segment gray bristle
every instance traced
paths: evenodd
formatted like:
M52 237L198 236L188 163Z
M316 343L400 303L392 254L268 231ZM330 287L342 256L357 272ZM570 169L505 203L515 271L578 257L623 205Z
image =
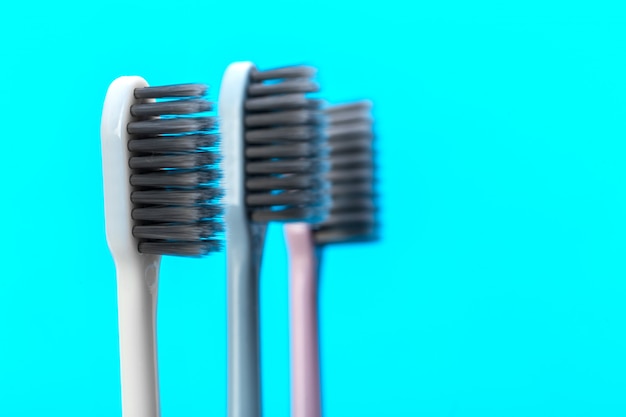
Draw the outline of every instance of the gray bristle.
M250 77L250 83L247 90L248 96L245 102L246 182L248 193L246 201L252 220L258 222L278 221L283 222L295 221L320 222L328 213L329 189L325 174L328 170L326 140L324 129L325 118L321 109L321 100L309 98L308 93L318 92L319 86L311 78L317 73L313 67L293 66L264 71L252 70Z
M257 191L270 189L322 189L326 184L326 179L306 174L302 175L294 174L285 174L285 175L270 177L255 177L253 176L246 179L246 187L248 191Z
M271 144L277 141L310 141L320 137L318 126L300 125L302 126L274 127L259 129L247 130L245 134L245 139L248 144Z
M201 151L195 153L173 154L167 154L135 156L130 158L129 164L132 169L144 171L150 171L168 169L202 169L207 166L214 164L217 160L217 154L213 152Z
M319 147L315 144L308 142L297 142L293 143L248 147L246 150L246 157L251 159L260 158L278 158L299 157L303 158L310 157L315 157L319 151Z
M251 83L248 89L248 96L253 97L266 96L274 94L283 94L306 93L316 92L320 90L317 84L307 79L295 79L293 80L285 80L281 82L264 84L265 83Z
M163 153L194 152L197 150L216 146L218 141L218 135L189 135L185 136L180 136L173 140L169 136L154 138L134 139L129 141L128 147L131 152L144 153Z
M273 69L260 71L256 69L251 72L251 79L254 81L258 81L301 78L311 78L316 75L317 70L315 67L300 65L296 66L289 66Z
M163 205L193 205L204 204L216 199L222 197L223 193L221 189L217 188L206 188L205 190L191 189L173 189L166 193L161 190L134 191L131 195L131 200L134 204Z
M132 186L139 187L155 188L188 189L194 189L199 187L208 188L214 187L214 183L220 178L219 172L212 169L207 171L178 172L174 170L136 174L131 174L130 182Z
M180 117L166 118L159 118L129 122L127 129L129 134L141 137L151 137L169 135L174 135L197 134L201 132L207 132L215 126L215 117L202 117L186 118Z
M377 197L375 189L375 175L374 153L372 145L374 136L373 132L370 101L363 101L344 105L332 106L325 110L329 123L327 130L330 153L330 170L327 175L330 182L331 205L330 214L323 222L316 225L314 235L317 244L336 243L375 240L378 233L377 208Z
M222 207L218 204L222 194L217 182L221 176L218 166L218 136L215 131L216 117L205 114L214 107L205 97L208 87L202 84L184 84L168 86L135 89L135 96L139 101L130 108L133 119L126 128L131 137L128 144L130 154L129 165L132 171L130 182L134 189L130 197L133 204L132 217L134 222L133 235L139 241L138 250L143 253L183 256L201 256L221 249L220 238L223 228L221 221Z
M208 86L205 84L177 84L173 85L152 87L148 87L135 90L134 94L137 99L162 99L177 98L200 97L204 97L208 90Z
M213 109L211 103L203 99L188 99L186 100L179 100L149 103L143 103L132 105L130 109L131 115L135 117L145 117L165 115L181 115L205 112Z

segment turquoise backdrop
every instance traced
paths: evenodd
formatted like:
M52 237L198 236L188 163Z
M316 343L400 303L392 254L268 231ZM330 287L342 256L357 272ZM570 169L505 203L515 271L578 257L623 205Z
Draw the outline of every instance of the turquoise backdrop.
M4 2L0 7L2 235L0 281L0 417L120 417L115 271L104 236L99 130L101 105L109 82L121 75L143 75L152 85L206 81L217 98L221 74L232 60L254 60L261 69L293 63L317 64L325 98L333 102L370 97L375 103L380 151L383 239L378 243L328 249L321 292L325 417L625 417L626 405L626 7L619 1L330 1L107 1ZM163 417L225 416L226 347L224 254L201 260L168 258L163 261L158 323ZM262 280L264 403L267 417L289 416L288 317L286 254L280 226L270 227Z

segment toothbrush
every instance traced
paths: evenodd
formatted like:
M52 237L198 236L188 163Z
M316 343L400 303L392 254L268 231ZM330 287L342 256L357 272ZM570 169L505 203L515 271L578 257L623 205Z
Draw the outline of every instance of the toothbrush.
M215 183L219 173L215 165L216 155L214 148L218 137L213 132L214 118L202 114L211 109L211 104L204 97L207 87L201 83L160 87L152 87L141 77L119 77L108 88L102 113L101 132L106 233L107 242L116 266L122 400L123 417L156 417L160 416L156 337L156 303L161 255L200 256L219 249L218 235L221 225L218 218L220 209L216 202L220 192ZM154 101L165 98L169 101Z
M224 198L227 241L228 307L228 417L258 417L262 415L260 371L259 316L259 273L267 222L320 222L327 213L327 186L325 178L323 119L319 101L308 98L307 94L318 90L318 85L310 79L315 73L315 68L299 66L260 71L250 62L238 62L230 65L225 72L221 86L219 105L224 173Z
M323 247L328 244L372 240L376 238L376 226L373 182L374 174L372 143L372 122L370 114L371 103L366 100L349 104L331 107L326 110L329 125L327 131L330 150L330 161L331 207L329 217L323 222L314 226L304 223L286 224L284 228L290 259L291 360L291 371L292 417L320 417L322 413L320 378L318 325L318 282Z

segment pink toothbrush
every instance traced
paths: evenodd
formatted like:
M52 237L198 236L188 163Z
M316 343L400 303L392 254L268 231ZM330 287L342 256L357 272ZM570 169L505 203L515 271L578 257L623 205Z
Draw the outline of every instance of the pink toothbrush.
M284 226L290 261L291 357L291 375L292 417L321 417L321 401L318 323L318 284L322 249L326 244L349 242L370 241L376 238L376 208L374 200L374 166L373 162L371 104L368 100L331 107L326 110L329 125L327 131L330 150L330 170L328 174L331 186L331 209L329 217L322 223L314 226L304 223L291 223Z

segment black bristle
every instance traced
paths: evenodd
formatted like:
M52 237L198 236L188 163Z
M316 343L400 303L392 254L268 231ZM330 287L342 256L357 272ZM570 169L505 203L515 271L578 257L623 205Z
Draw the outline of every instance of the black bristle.
M374 178L373 173L373 169L370 167L345 168L345 167L340 170L332 170L328 172L327 177L332 185L337 184L353 182L358 181L373 181Z
M162 188L174 189L178 188L185 189L194 189L200 187L210 187L214 182L220 178L220 173L215 168L203 171L195 171L189 172L170 170L166 171L142 173L140 174L136 173L131 175L130 184L136 187L147 187L147 189L155 188L159 189Z
M165 219L169 223L181 224L196 223L207 219L211 219L220 214L221 209L216 206L211 204L204 206L199 204L189 205L183 205L177 204L169 206L151 206L143 208L134 208L132 211L132 219L139 221L157 222L162 223Z
M277 94L309 93L320 91L318 84L307 79L294 79L292 80L285 80L281 82L271 83L251 83L248 89L248 95L251 97L267 96Z
M281 189L289 190L294 189L306 189L315 188L320 189L324 188L326 182L324 178L320 178L307 174L286 174L281 176L253 177L246 178L246 187L249 191L253 191Z
M312 175L314 176L322 174L326 165L318 160L307 158L276 158L259 161L257 160L248 161L246 165L246 172L249 174L268 175L272 177L287 174L299 173Z
M135 121L129 123L127 127L128 133L142 137L157 137L167 135L176 135L191 134L208 131L215 126L216 121L214 117L173 117L171 118L159 118Z
M134 156L130 158L129 162L130 168L142 171L149 171L169 169L204 169L213 164L217 161L218 155L212 152L199 151L195 153L161 154L156 155Z
M208 86L205 84L177 84L167 86L147 87L135 90L134 94L137 99L155 99L174 98L197 97L201 97L205 96L208 90Z
M307 190L287 191L279 193L249 193L246 199L246 203L251 206L305 206L322 202L327 198L327 193L323 190L311 189Z
M246 185L248 192L246 203L253 221L259 222L280 221L321 221L328 212L328 185L324 175L327 170L324 121L320 100L311 98L307 94L319 91L319 86L311 79L316 71L313 67L294 66L264 71L253 70L250 75L250 83L247 90L248 96L245 103L246 176Z
M306 125L320 123L321 121L321 116L319 111L308 109L298 109L300 110L277 111L272 112L254 113L248 112L245 118L245 123L248 128L255 128L277 126Z
M299 158L314 157L319 155L320 149L319 144L308 142L297 142L295 143L290 143L274 145L248 146L246 148L245 154L247 158L252 159L275 158Z
M192 240L188 241L177 239L170 242L166 240L160 240L148 239L139 243L139 251L142 253L194 257L203 256L213 252L217 252L222 250L223 243L218 239L206 240L202 241Z
M330 152L330 170L327 176L330 182L331 205L330 214L323 222L316 225L314 235L317 244L322 244L373 240L377 238L378 226L377 215L378 209L375 188L373 137L372 119L370 115L371 107L370 103L365 101L330 107L326 111L329 125L327 129Z
M245 109L249 111L272 111L276 109L304 108L309 105L307 98L300 94L286 94L282 95L246 99Z
M275 127L260 129L247 130L245 134L246 143L255 144L273 143L277 141L310 141L322 137L319 132L319 126L315 125L302 125L300 126Z
M194 152L198 150L211 147L212 149L216 146L218 139L218 135L186 135L184 136L168 136L153 138L134 139L129 141L128 147L131 152L142 153L165 153L188 152Z
M141 101L131 106L130 112L135 119L128 124L127 131L131 135L128 145L130 153L129 165L133 172L129 181L134 188L130 197L133 204L132 218L134 222L133 235L139 241L138 250L143 253L183 256L201 256L220 249L219 236L222 231L220 198L222 194L217 182L220 177L217 149L218 136L214 130L216 118L205 114L212 109L212 104L204 97L208 86L201 84L185 84L160 87L148 87L135 90L135 97Z
M203 99L189 99L187 100L179 100L149 103L143 103L132 105L130 109L131 115L135 117L145 117L167 115L181 115L205 112L212 109L211 103Z
M197 222L194 224L171 224L165 223L150 225L138 225L133 228L133 233L145 240L160 240L172 244L176 241L181 241L188 242L206 240L206 236L222 232L221 223L207 222Z
M260 71L256 69L252 71L250 76L253 81L257 81L274 80L296 78L311 78L315 75L317 71L315 67L300 65L297 66L290 66L267 70Z
M172 189L165 193L161 190L134 191L131 195L131 200L134 204L153 205L190 205L205 204L222 197L223 193L220 187L208 188L203 190L193 189L186 190L176 189Z

